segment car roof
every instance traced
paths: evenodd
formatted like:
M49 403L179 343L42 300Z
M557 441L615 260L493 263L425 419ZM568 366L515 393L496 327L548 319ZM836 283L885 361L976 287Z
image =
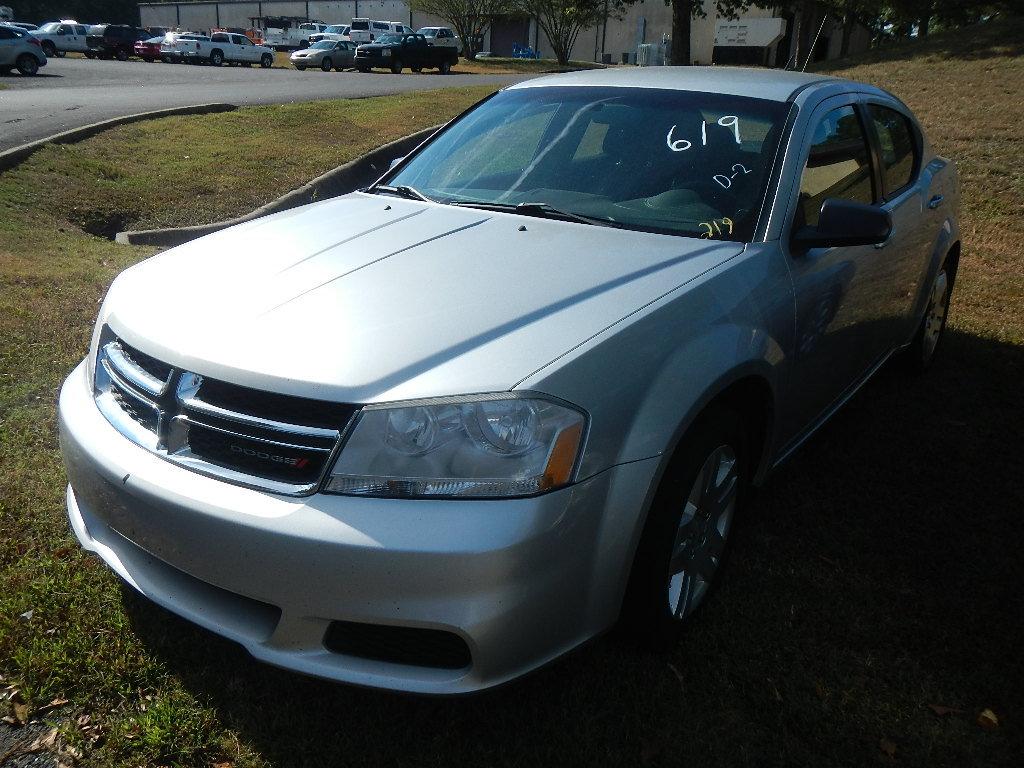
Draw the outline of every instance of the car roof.
M817 74L781 70L718 66L712 67L685 66L681 67L614 67L557 74L529 80L513 85L509 89L564 86L588 86L629 87L709 92L779 101L787 101L796 92L811 84L838 82L838 78Z

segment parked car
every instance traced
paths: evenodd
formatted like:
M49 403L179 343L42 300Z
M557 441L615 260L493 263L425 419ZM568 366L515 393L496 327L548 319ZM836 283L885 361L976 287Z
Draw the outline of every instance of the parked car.
M351 23L349 35L352 41L358 43L368 43L373 41L381 36L389 33L390 29L388 22L372 20L364 18L354 18Z
M105 59L115 58L121 61L126 61L134 52L134 46L136 42L153 37L147 30L125 25L107 24L100 24L88 27L87 44L90 52L98 58Z
M344 40L350 40L349 34L350 30L350 25L332 25L325 28L324 32L309 35L309 41L310 45L321 40L331 40L335 41Z
M398 74L406 67L418 72L425 68L437 68L441 74L448 74L452 66L458 62L458 54L453 49L430 46L423 35L413 34L404 35L385 35L373 43L357 46L355 65L360 72L366 72L373 68L382 67L390 69L392 73Z
M17 68L22 75L33 76L38 73L39 68L47 64L47 58L38 39L28 32L20 28L4 23L0 23L0 75L8 75L12 68Z
M349 41L322 40L312 44L310 48L294 52L290 57L290 61L296 69L303 71L308 68L317 67L326 72L332 69L339 72L344 69L353 67L355 62L356 43Z
M455 33L450 28L444 27L424 27L417 31L417 34L423 35L427 40L429 44L439 47L447 47L452 48L457 52L461 51L461 41Z
M161 59L162 48L161 47L165 39L165 35L149 38L151 39L137 41L134 45L134 54L145 62L150 63L155 61Z
M87 27L73 20L67 20L59 22L49 22L31 32L40 42L44 51L48 57L63 57L68 52L76 52L85 53L90 50L87 41Z
M38 29L38 25L32 23L12 21L13 22L7 22L9 26L17 27L30 32Z
M62 386L59 419L71 525L77 538L135 588L172 611L244 645L256 658L300 672L364 685L427 693L461 694L498 685L547 663L615 624L658 647L675 639L720 576L734 528L743 518L748 490L788 457L890 357L923 371L939 347L960 262L959 185L954 163L935 153L909 108L884 90L844 79L776 70L653 67L568 73L512 84L451 122L365 190L236 226L140 262L116 278L102 304L88 355ZM818 299L839 302L831 322L821 323Z
M186 59L187 54L195 53L197 59L201 55L206 56L210 48L210 36L197 33L168 33L161 44L161 59L166 63L183 63Z
M247 66L258 63L264 68L270 68L274 61L274 50L268 46L256 45L244 34L218 32L211 35L208 47L197 46L195 50L185 49L184 54L185 59L220 66L225 62L241 64Z

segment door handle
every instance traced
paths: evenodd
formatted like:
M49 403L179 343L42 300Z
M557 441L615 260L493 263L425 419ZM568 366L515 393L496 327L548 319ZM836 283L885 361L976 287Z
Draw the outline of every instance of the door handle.
M928 209L934 210L938 208L942 203L944 199L944 196L940 194L932 197L929 201L927 205Z

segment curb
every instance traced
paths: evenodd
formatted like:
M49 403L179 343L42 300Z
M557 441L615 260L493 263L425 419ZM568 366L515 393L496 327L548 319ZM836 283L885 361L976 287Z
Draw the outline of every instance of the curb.
M156 110L114 118L66 131L7 150L0 153L0 173L16 166L37 151L48 144L62 144L79 142L111 128L140 121L178 115L191 115L226 112L237 109L237 105L222 103L205 104Z
M372 150L364 156L333 169L306 184L251 212L239 217L209 224L177 228L118 232L114 241L122 244L172 247L253 219L351 192L372 183L387 171L393 159L407 154L421 144L442 126L437 125L394 141Z

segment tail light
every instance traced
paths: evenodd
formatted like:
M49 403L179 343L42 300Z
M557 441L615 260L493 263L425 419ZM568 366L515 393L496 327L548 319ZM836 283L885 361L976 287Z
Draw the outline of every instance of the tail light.
M41 47L41 43L37 38L30 36L29 37L28 42L32 45L34 45L38 47Z

